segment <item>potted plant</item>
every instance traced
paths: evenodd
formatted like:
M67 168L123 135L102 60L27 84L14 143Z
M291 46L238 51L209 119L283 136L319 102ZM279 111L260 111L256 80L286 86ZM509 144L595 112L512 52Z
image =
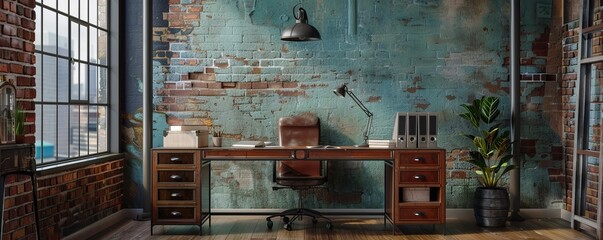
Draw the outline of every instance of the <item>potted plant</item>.
M217 129L212 127L212 142L214 147L221 147L222 145L222 139L223 131L221 130L217 130Z
M458 115L470 123L473 128L473 133L461 134L472 141L474 149L469 152L469 159L466 161L473 165L481 185L476 189L475 196L474 214L478 225L488 227L501 227L506 225L506 221L510 205L509 200L509 196L506 188L500 186L502 178L510 171L516 167L508 163L512 156L510 152L509 130L501 130L501 123L496 121L500 113L498 109L499 103L499 98L485 96L480 99L475 99L472 105L462 104L464 111Z
M14 124L15 142L18 143L23 143L24 139L24 130L25 118L25 114L21 108L17 107L14 111Z

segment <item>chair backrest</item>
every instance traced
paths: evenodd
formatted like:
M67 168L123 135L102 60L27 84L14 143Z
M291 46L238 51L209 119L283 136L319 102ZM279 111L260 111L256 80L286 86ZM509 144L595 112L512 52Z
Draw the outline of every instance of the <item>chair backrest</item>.
M322 161L287 160L277 161L275 171L275 180L277 184L287 186L313 186L323 184L326 180L326 175L324 170ZM316 116L309 114L296 115L298 116L285 117L279 118L279 142L281 146L315 146L319 144L320 132L320 124L319 120Z

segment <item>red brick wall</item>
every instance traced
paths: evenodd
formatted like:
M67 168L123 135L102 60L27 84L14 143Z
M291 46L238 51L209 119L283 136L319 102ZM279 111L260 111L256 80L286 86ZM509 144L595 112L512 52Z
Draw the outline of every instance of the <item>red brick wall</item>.
M122 205L123 165L125 160L120 159L112 161L90 165L72 170L38 176L38 205L39 211L41 239L59 239L77 231L101 219L121 210ZM6 184L6 192L8 196L5 201L5 221L3 239L35 239L34 217L31 192L32 188L28 177L18 176Z
M17 89L17 95L18 103L26 112L25 142L34 143L35 121L34 105L32 101L36 95L34 74L37 72L34 65L36 60L34 55L35 25L36 15L34 11L35 4L35 0L0 0L0 41L0 78L4 78L14 84Z
M120 159L113 161L91 165L73 170L42 176L38 178L39 207L40 213L41 237L54 239L66 236L99 220L121 210L124 160Z
M573 152L575 132L575 114L576 104L575 99L576 82L578 77L576 71L578 67L571 62L577 61L578 51L574 46L578 44L579 39L579 25L578 21L565 23L563 47L563 58L561 70L562 76L561 86L562 108L562 117L564 133L562 138L565 156L565 162L566 192L566 210L571 211L572 207L572 188L573 184L572 180L573 172Z

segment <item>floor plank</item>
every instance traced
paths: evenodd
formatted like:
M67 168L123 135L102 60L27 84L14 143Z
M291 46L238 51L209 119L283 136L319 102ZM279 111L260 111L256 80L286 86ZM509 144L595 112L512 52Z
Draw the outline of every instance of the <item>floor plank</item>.
M151 237L150 221L125 221L118 224L94 239L105 240L136 239L171 240L289 240L293 239L322 240L429 240L490 240L523 239L527 240L536 239L551 240L562 239L591 240L595 238L582 232L571 229L569 223L561 219L530 219L520 222L507 223L507 227L499 228L483 228L476 226L474 222L455 219L449 219L445 225L410 225L398 226L394 236L392 225L384 222L382 217L344 217L338 216L333 218L333 230L327 230L326 223L323 219L316 224L311 223L311 218L305 218L292 224L293 231L288 231L283 228L282 218L273 218L274 225L272 229L268 229L266 225L266 216L213 216L211 220L211 228L207 222L202 228L202 235L199 235L199 226L155 226Z

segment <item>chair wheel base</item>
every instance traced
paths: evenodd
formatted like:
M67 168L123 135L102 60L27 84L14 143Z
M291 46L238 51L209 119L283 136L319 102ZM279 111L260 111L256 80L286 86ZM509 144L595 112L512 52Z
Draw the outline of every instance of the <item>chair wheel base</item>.
M326 228L329 230L332 230L333 227L331 222L330 222L326 224Z

